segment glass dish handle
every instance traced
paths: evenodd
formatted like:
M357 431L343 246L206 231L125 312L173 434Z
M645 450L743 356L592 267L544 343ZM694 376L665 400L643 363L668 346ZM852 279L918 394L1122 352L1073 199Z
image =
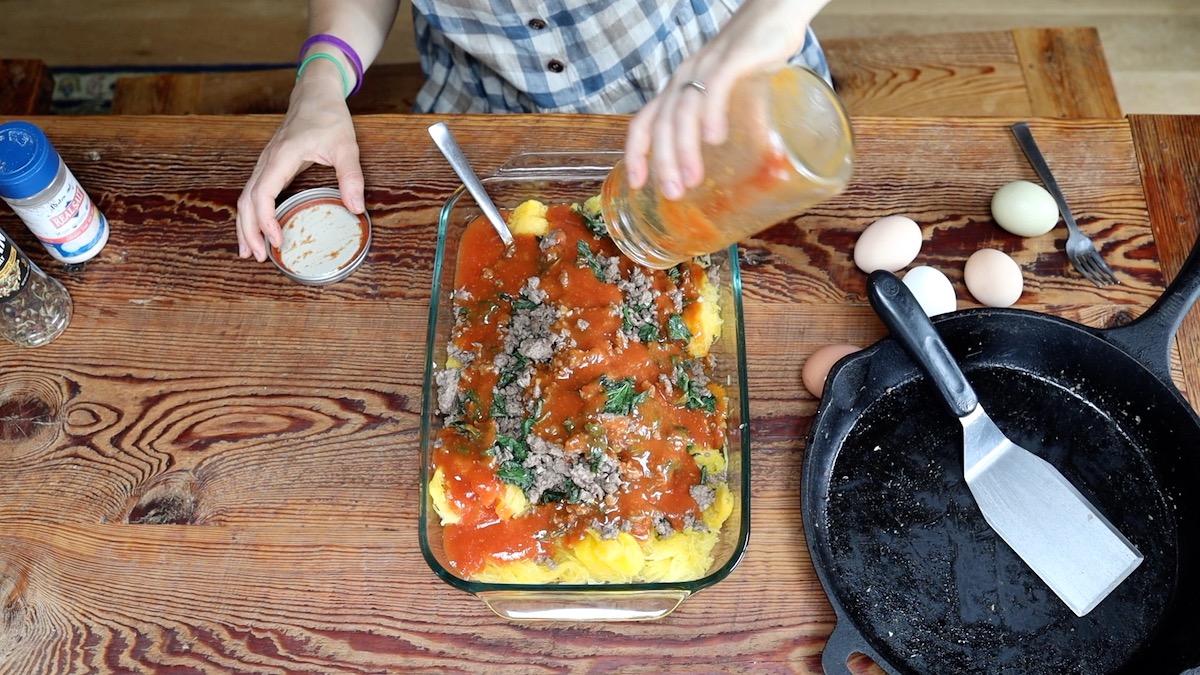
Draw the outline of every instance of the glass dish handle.
M691 593L684 589L662 589L596 593L582 592L541 592L536 590L482 591L475 594L497 615L511 620L540 621L638 621L659 619L671 614Z
M527 152L516 155L498 169L495 175L507 177L533 176L551 174L572 176L577 174L605 176L623 156L623 151L612 151L590 151L584 152L562 151Z

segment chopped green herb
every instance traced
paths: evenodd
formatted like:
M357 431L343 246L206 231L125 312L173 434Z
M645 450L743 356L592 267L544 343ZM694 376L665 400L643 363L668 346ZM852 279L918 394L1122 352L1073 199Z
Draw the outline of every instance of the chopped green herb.
M542 399L538 399L530 416L523 420L522 425L522 434L525 438L529 436L535 423L542 417L542 413L541 413L543 401Z
M513 309L519 311L525 311L532 310L538 307L538 304L523 296L521 296L514 300L512 304Z
M646 343L660 341L660 336L658 327L656 324L648 322L644 324L639 328L638 335L641 342Z
M577 213L583 218L585 226L594 235L598 237L608 236L607 228L602 218L602 214L597 213L595 214L589 212L580 205L581 204L572 204L572 210Z
M473 389L468 389L459 396L457 410L459 418L473 422L479 422L483 417L483 415L477 392Z
M497 472L497 477L504 482L515 485L524 491L533 485L533 476L527 467L516 461L507 461L502 463Z
M506 400L506 398L500 395L497 395L493 398L489 413L492 418L508 418Z
M605 391L607 399L603 412L620 415L627 415L632 414L633 410L648 397L648 392L635 393L635 379L630 377L615 381L604 374L599 380Z
M695 382L686 372L681 370L677 377L677 385L683 393L681 401L688 410L703 410L710 413L716 412L716 398L708 388Z
M671 340L690 341L693 336L691 332L685 323L681 314L672 314L669 318L667 324L668 335Z
M496 444L510 451L515 461L519 462L523 462L529 454L529 445L522 439L517 439L503 435L497 435Z
M482 432L477 427L464 420L460 419L449 424L448 427L459 433L472 439L477 439L482 436Z
M573 482L568 480L552 489L548 489L542 493L539 503L545 504L550 503L560 503L564 502L575 503L579 502L580 488Z
M605 280L603 264L599 257L591 249L586 241L581 239L577 244L578 260L590 268L597 279L603 281Z
M661 336L658 325L654 321L654 315L652 307L648 305L636 305L622 304L621 308L622 318L622 330L628 333L636 333L640 341L645 343L661 341ZM634 320L639 317L645 317L644 321L639 325Z
M497 384L495 385L496 389L502 389L513 383L530 362L526 357L519 353L512 353L513 359L501 372Z
M592 446L589 451L588 463L590 469L594 474L598 471L605 456L604 448Z

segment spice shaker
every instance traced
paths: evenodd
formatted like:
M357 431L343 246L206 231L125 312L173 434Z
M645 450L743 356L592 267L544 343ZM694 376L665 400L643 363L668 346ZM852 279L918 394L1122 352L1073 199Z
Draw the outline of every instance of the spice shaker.
M0 336L20 346L36 347L50 342L65 330L72 316L72 301L66 288L57 280L47 275L31 261L15 243L0 230Z
M22 220L56 260L69 264L81 263L95 257L106 244L109 236L109 223L84 190L40 128L28 122L16 121L0 125L0 196Z

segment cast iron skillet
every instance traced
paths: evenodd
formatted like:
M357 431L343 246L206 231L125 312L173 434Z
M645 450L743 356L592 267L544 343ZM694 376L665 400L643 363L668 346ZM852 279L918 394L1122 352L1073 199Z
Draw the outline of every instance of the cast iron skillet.
M1171 286L1145 314L1122 328L1096 329L1044 314L1014 309L971 309L939 316L933 321L997 425L1015 442L1046 457L1146 555L1142 565L1086 617L1076 617L985 523L963 479L961 427L925 376L891 337L841 360L830 373L808 442L804 461L802 507L809 553L838 621L822 655L825 673L847 673L847 657L861 651L891 673L1177 673L1200 662L1200 420L1170 379L1170 347L1180 323L1200 295L1200 246L1196 248Z

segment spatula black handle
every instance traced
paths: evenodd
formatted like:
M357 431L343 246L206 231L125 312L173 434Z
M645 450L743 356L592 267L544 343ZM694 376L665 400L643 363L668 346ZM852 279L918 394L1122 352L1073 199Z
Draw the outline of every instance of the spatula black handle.
M962 419L978 406L977 396L933 324L907 286L893 273L881 270L870 273L867 287L869 300L875 312L906 351L932 380L953 414Z

